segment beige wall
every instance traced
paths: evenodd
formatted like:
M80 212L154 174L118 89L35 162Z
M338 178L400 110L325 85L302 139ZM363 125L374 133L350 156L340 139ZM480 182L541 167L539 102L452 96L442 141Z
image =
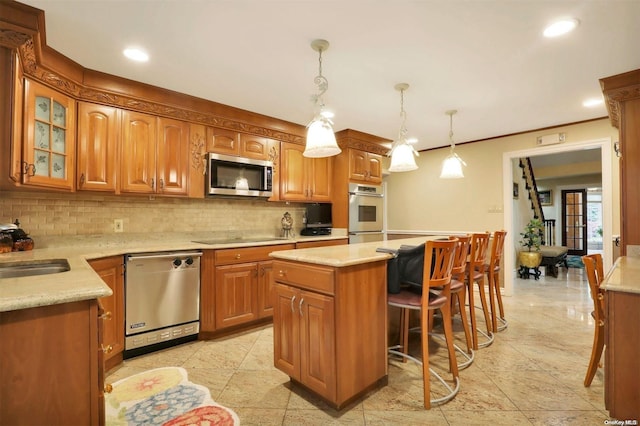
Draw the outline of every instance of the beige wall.
M417 159L419 169L413 172L393 173L385 178L387 182L388 230L393 231L426 231L459 232L494 230L504 228L503 206L503 153L508 152L535 149L537 136L561 132L566 134L565 145L611 137L612 143L618 140L618 131L610 125L609 118L586 123L527 133L456 146L456 151L467 163L464 179L445 180L439 179L442 159L448 154L449 148L423 152ZM619 192L619 172L618 159L613 155L611 168L613 192L613 234L619 234L620 199ZM514 205L514 216L519 206L527 204L522 195L524 187L520 182L520 199ZM518 219L514 217L514 229L519 229ZM516 170L513 179L519 178Z
M156 197L153 201L145 197L75 194L43 192L0 191L0 223L9 223L19 218L22 227L30 234L39 248L43 246L40 242L51 241L52 237L105 234L125 237L129 234L146 233L206 233L217 232L227 235L249 234L278 236L281 229L281 218L287 210L294 217L294 229L299 230L302 226L303 204L272 203L264 201L221 199L189 199ZM124 234L116 234L113 227L114 219L124 219Z

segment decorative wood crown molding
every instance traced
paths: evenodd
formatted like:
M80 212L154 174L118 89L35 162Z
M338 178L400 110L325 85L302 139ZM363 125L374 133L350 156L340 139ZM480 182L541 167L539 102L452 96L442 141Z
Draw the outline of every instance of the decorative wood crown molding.
M282 141L304 144L304 137L297 135L277 130L267 127L231 119L207 112L195 111L175 105L168 105L106 90L85 86L41 65L38 60L33 37L15 31L3 30L0 33L0 43L17 48L25 75L80 101L87 101L140 112L177 119L194 123L217 127ZM228 107L231 113L232 107Z
M612 125L619 129L621 113L621 103L632 100L640 99L640 70L634 70L628 72L600 79L600 83L606 103Z

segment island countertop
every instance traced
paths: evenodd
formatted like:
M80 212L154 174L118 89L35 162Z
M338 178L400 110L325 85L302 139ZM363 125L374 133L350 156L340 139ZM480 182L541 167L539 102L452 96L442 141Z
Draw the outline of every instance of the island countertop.
M37 241L35 250L5 253L0 255L0 268L3 263L20 262L37 262L41 260L64 259L69 263L70 271L44 275L39 275L16 278L0 278L0 312L99 298L111 295L112 291L89 265L88 260L134 253L191 250L218 249L286 244L299 242L344 239L347 235L340 235L317 237L300 237L293 239L266 239L260 242L239 242L223 244L205 244L192 242L205 237L161 235L138 235L128 240L115 240L105 236L91 236L75 239L72 245L51 246L46 248L38 248Z
M373 262L391 259L393 254L382 252L377 252L377 248L383 248L391 250L396 250L402 245L408 245L415 246L423 243L428 240L432 240L442 238L442 236L424 236L420 237L392 240L353 244L339 246L323 247L293 250L285 250L271 253L270 256L277 259L337 267L345 267L353 265Z
M640 293L640 257L636 257L622 256L617 259L612 268L605 277L600 287L610 292L611 291L633 293Z

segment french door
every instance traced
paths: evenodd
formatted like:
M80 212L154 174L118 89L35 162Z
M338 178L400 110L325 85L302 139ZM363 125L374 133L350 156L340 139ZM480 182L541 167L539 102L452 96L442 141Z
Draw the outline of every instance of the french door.
M568 255L587 255L587 202L586 189L576 189L574 190L562 190L562 245L568 247Z

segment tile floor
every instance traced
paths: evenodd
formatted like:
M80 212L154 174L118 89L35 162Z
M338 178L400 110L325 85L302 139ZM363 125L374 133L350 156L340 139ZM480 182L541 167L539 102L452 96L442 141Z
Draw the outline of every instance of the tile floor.
M371 425L399 424L406 425L506 425L521 424L544 425L603 425L608 416L604 408L603 371L599 369L590 388L584 388L583 381L590 355L594 326L591 315L592 305L583 269L561 269L558 278L542 277L539 281L517 279L513 297L503 297L509 328L498 333L493 344L478 351L474 363L460 372L461 388L459 394L450 402L427 411L422 406L422 372L416 364L390 360L388 374L388 385L373 391L355 403L338 412L311 395L292 386L287 376L273 367L271 326L216 341L199 341L128 360L107 375L108 383L148 369L166 366L181 366L187 370L191 381L208 387L214 400L236 411L243 425L319 425L338 424ZM448 366L436 339L433 346L432 364L446 379ZM462 333L456 333L460 344L463 338Z

